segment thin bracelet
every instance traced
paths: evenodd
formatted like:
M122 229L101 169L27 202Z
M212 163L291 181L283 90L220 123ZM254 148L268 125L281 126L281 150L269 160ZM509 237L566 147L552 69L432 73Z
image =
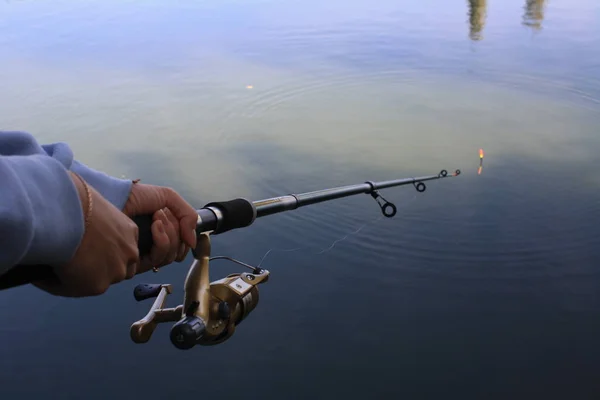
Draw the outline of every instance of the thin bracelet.
M86 231L90 223L92 214L93 206L92 199L92 195L87 183L79 174L73 172L74 175L77 176L84 186L85 191L88 199L88 210L85 218L84 228Z

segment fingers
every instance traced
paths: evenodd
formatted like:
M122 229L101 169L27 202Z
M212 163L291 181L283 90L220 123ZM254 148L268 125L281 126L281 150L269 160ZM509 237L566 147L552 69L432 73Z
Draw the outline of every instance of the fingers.
M112 283L114 284L126 279L132 279L136 274L141 264L140 259L139 249L137 245L139 241L139 228L132 221L131 228L135 239L133 243L129 248L129 258L126 265L124 276L119 276L115 277L115 281L117 281Z
M115 275L111 281L111 285L118 283L124 280L128 280L132 278L137 274L139 269L141 265L141 261L139 258L139 252L136 247L135 254L133 249L131 250L132 254L121 273Z
M161 215L162 211L158 211L155 215L155 220L151 227L154 243L154 245L150 253L149 260L149 265L144 269L148 270L154 267L159 267L164 265L170 251L171 243L168 235Z
M189 248L186 244L182 242L179 247L178 253L176 258L175 261L180 262L182 262L186 257L188 253L189 249Z
M67 267L63 266L60 270L55 270L58 279L53 279L34 283L35 286L55 296L70 297L76 298L102 295L107 291L112 284L117 283L123 280L125 275L125 266L117 268L110 273L105 273L94 277L86 275L82 276L78 274L77 267L81 267L79 264Z
M42 281L40 282L34 282L32 283L35 287L55 296L73 297L58 283Z
M166 256L163 260L163 265L171 264L175 259L177 255L178 250L178 246L180 242L179 237L178 226L178 222L168 209L164 209L160 211L161 216L161 220L165 229L165 231L169 239L169 247Z
M159 187L163 199L165 203L164 206L170 210L178 222L181 236L184 242L191 247L195 247L197 239L196 234L196 227L198 219L198 215L195 209L188 203L176 192L173 189L165 187Z
M132 190L132 197L131 204L126 207L126 212L131 215L139 215L153 213L160 209L167 208L170 210L178 222L180 234L184 242L189 246L193 248L196 244L196 227L198 215L195 209L189 204L176 192L172 188L141 184L136 184Z
M185 243L189 246L193 248L196 246L197 237L196 232L196 227L198 219L198 213L186 201L173 190L168 188L164 188L167 192L166 196L167 203L166 207L168 207L179 221L181 235Z
M165 208L154 213L151 228L154 243L149 255L142 260L142 265L138 268L137 273L146 272L154 267L161 267L172 263L175 261L183 261L187 255L189 248L185 243L181 241L178 226L178 220L169 210Z
M73 298L78 298L90 296L95 296L104 293L104 291L99 290L92 294L88 293L87 291L77 290L71 286L63 284L59 282L49 281L33 282L32 284L36 287L54 296L66 297Z
M139 268L140 263L136 262L130 262L128 266L127 264L125 279L130 280L128 279L132 279L137 273Z
M171 263L175 261L180 262L184 260L188 252L189 247L186 243L181 241L180 234L179 222L172 212L167 208L163 210L169 222L169 228L172 229L172 235L170 234L172 255L168 262Z

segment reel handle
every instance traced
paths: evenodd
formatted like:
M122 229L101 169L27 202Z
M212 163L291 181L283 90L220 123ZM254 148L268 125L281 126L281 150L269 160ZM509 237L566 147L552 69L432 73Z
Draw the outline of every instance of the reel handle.
M159 323L171 321L176 321L180 318L182 307L180 306L173 308L163 308L166 302L167 296L172 293L172 287L168 284L160 284L156 285L150 284L139 284L134 291L135 300L141 301L149 298L156 297L154 302L146 316L140 320L131 325L130 330L130 337L136 343L146 343L150 338Z
M154 298L159 295L163 285L159 284L138 284L134 289L134 298L139 302L150 298Z
M49 265L41 265L17 265L7 272L0 276L0 290L8 289L38 281L59 281L53 271L53 267ZM138 246L140 258L150 253L153 245L153 241L151 229L152 219L152 215L140 215L132 218L138 227L139 231Z

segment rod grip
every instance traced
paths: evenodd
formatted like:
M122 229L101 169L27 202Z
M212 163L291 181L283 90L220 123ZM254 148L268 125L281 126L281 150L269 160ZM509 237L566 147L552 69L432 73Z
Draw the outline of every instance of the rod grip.
M153 216L149 214L147 215L142 215L131 217L138 227L138 247L140 258L145 256L149 254L153 246L153 238L151 230L152 220Z
M223 233L231 230L246 227L252 224L255 220L257 216L257 211L255 205L250 201L242 198L238 198L233 200L227 201L213 202L208 204L203 208L216 208L221 212L222 217L218 219L217 226L213 233L217 234Z
M0 290L4 290L38 281L57 281L58 279L54 273L51 265L17 265L3 275L0 275ZM151 229L152 219L152 215L140 215L132 218L138 227L139 232L138 241L138 246L140 258L150 253L153 245L153 241Z

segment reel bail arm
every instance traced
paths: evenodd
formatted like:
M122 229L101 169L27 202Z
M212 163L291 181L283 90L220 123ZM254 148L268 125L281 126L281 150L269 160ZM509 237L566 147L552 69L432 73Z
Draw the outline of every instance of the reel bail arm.
M149 285L151 284L140 284L134 290L134 296L137 301L142 301L149 298L156 297L154 302L146 316L133 324L130 329L130 337L136 343L145 343L149 341L157 325L163 322L175 321L179 319L181 312L181 307L164 309L166 301L167 295L172 293L172 289L171 285L167 284Z

